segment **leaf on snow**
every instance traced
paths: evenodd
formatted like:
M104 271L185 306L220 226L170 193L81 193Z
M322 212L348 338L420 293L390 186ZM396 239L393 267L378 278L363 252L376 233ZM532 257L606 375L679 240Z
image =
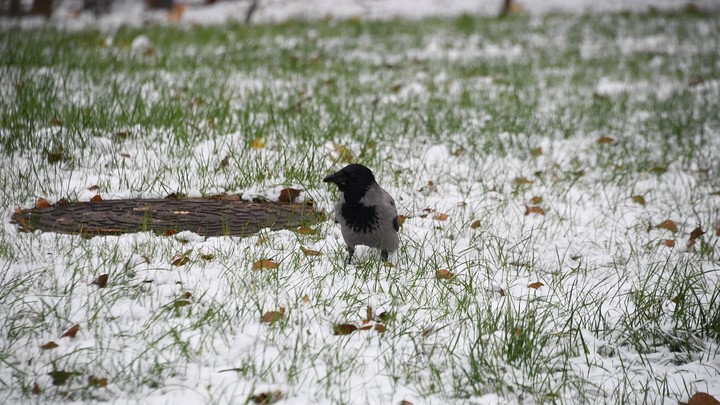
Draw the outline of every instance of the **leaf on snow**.
M59 345L53 341L50 341L45 344L39 347L43 350L50 350L59 347Z
M260 138L255 138L257 139L253 139L250 143L250 147L254 149L261 149L265 147L265 145L264 141Z
M655 227L659 229L665 229L670 231L675 234L678 230L678 228L675 222L671 220L666 220L655 226Z
M108 282L109 276L108 274L102 274L94 279L91 283L91 285L96 285L100 288L105 288Z
M433 218L434 220L441 221L445 221L449 218L448 214L442 213L437 213Z
M636 203L644 206L646 203L646 202L643 196L639 195L633 195L632 197L631 195L631 200Z
M53 379L53 385L59 386L60 385L64 385L67 381L71 377L79 373L57 370L55 370L47 374Z
M322 252L321 252L303 247L302 245L300 248L304 255L307 256L321 256L322 254Z
M541 207L537 206L529 206L525 205L525 211L524 215L527 216L531 214L534 214L545 215L545 212Z
M270 269L274 269L278 268L278 264L272 260L268 259L261 259L255 262L254 262L252 266L252 270Z
M700 228L702 227L698 226L691 233L687 245L688 249L692 247L695 243L698 238L705 234L705 232Z
M318 233L317 230L309 227L306 227L302 226L297 229L297 233L301 234L302 235L314 235Z
M79 324L75 324L62 335L61 338L64 337L76 338L76 335L80 329L80 325Z
M100 388L108 386L107 385L107 379L105 378L101 378L94 376L89 376L88 379L88 386L96 387Z
M708 394L703 392L697 392L688 401L687 405L720 405L720 401Z
M545 285L541 282L534 282L529 284L528 283L528 288L537 289Z
M348 335L357 330L357 326L350 324L336 324L333 328L334 335Z
M441 269L436 272L436 279L441 280L447 280L451 279L456 275L450 271L446 269Z
M290 188L285 188L280 191L279 200L280 202L291 203L299 196L302 190L298 189Z
M281 307L279 311L269 311L264 314L261 318L261 323L266 323L271 324L276 322L283 318L285 311L285 307Z
M38 198L37 202L36 200L35 208L38 209L42 209L51 207L51 205L46 199L42 198Z
M480 220L476 220L472 222L470 226L471 229L476 229L480 227L481 226L481 222Z
M174 256L171 260L171 265L178 267L182 266L188 263L190 259L187 255L182 254L182 255L179 254Z
M615 142L615 139L611 137L607 136L602 136L596 140L596 143L599 144L611 144Z
M660 240L659 244L667 247L672 248L674 247L676 243L675 240L669 239L663 239L661 240Z
M531 180L524 177L517 177L513 180L515 184L520 185L529 185L534 183L534 180Z
M32 391L31 391L33 395L39 395L41 394L41 390L39 386L36 381L33 386Z
M259 393L261 394L251 396L250 399L252 401L256 404L263 405L267 405L275 403L283 399L283 393L279 390L275 390L277 391Z
M94 202L92 203L103 201L103 200L100 194L97 194L91 198L90 201L90 202Z
M543 202L543 198L539 196L534 196L528 201L533 205L538 205Z

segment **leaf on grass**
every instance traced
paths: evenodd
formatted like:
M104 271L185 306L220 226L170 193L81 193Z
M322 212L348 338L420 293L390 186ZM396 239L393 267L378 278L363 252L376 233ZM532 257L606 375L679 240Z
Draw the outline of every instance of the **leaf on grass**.
M305 226L297 228L296 232L302 235L314 235L318 233L319 232L315 229L308 227L303 227Z
M261 149L265 147L265 142L260 138L256 138L251 141L250 142L250 147L253 149Z
M51 207L51 205L46 199L42 198L38 198L37 202L36 200L35 208L38 209L42 209Z
M545 285L541 282L534 282L529 284L528 283L528 288L537 289Z
M382 324L376 324L375 327L375 331L377 331L379 333L384 333L386 331L386 327Z
M441 280L447 280L451 279L456 275L450 271L446 269L441 269L436 271L436 279Z
M100 388L108 386L107 385L107 379L105 378L101 378L94 376L89 376L88 379L88 386L96 387Z
M358 329L357 326L350 324L336 324L333 328L334 335L348 335L352 333Z
M695 243L698 238L705 234L705 232L700 228L702 227L698 226L691 233L687 245L688 249L692 247Z
M277 402L283 399L283 394L280 390L276 390L276 391L260 393L261 394L251 396L250 399L252 401L256 404L263 405L269 405Z
M173 307L176 308L181 308L185 306L187 306L191 304L190 301L181 299L177 299L173 304Z
M545 212L541 207L537 206L527 206L526 204L525 209L525 214L523 215L527 216L531 214L534 214L545 215Z
M308 295L307 294L302 297L302 301L304 304L308 304L310 300Z
M383 322L387 322L392 318L392 314L386 311L385 311L377 315L377 319Z
M655 227L659 229L665 229L670 231L675 234L678 230L678 228L675 222L671 220L666 220L655 226Z
M353 158L352 154L349 149L345 146L337 144L334 144L334 150L337 154L338 155L337 160L340 161L346 162L350 162L354 159Z
M633 195L632 197L631 195L631 200L636 203L644 206L645 204L646 206L646 202L643 196L639 195Z
M266 323L271 324L276 322L283 318L285 311L285 307L281 307L279 311L269 311L262 315L261 319L261 323Z
M60 147L60 149L53 151L47 151L46 149L46 154L48 163L53 164L58 162L64 159L64 153L62 149Z
M61 338L66 337L74 338L77 336L76 335L80 329L80 325L79 324L75 324L62 335Z
M671 248L675 247L676 242L674 241L676 240L668 239L663 239L658 243L661 245Z
M302 190L298 189L290 188L285 188L280 191L279 200L280 202L291 203L295 201L295 200L300 194Z
M442 213L437 213L433 218L434 220L441 221L445 221L449 218L448 214Z
M59 347L59 345L53 341L50 341L45 344L39 347L43 350L50 350Z
M472 229L476 229L480 227L481 225L481 221L479 220L475 220L470 224L470 228Z
M596 141L597 144L611 144L615 142L615 139L611 137L607 136L600 136Z
M105 288L108 282L109 276L109 274L102 274L94 279L91 283L91 285L96 285L100 288Z
M720 401L708 394L703 392L697 392L688 401L687 405L720 405Z
M656 166L652 168L649 171L657 175L661 175L667 172L667 167L663 166Z
M300 248L304 255L307 256L321 256L322 254L322 252L321 252L303 247L302 245Z
M94 202L92 203L103 201L103 200L100 194L97 194L91 198L90 201L90 202Z
M187 255L175 255L171 260L171 265L178 267L182 266L188 263L190 259Z
M396 94L399 93L402 88L402 84L396 84L392 86L391 85L390 90L391 92Z
M57 386L64 385L67 381L71 377L79 373L57 370L55 370L47 374L53 379L53 385Z
M39 395L41 394L41 390L38 384L36 383L35 382L31 391L33 395Z
M202 260L207 261L211 261L215 259L215 256L211 254L201 254L200 257Z
M516 177L513 181L515 184L520 185L529 185L534 183L534 180L529 179L524 177Z
M254 262L252 266L252 270L270 269L274 269L278 268L278 264L272 260L268 259L261 259L255 262Z
M528 201L533 205L538 205L543 202L543 198L539 196L534 196Z
M434 329L433 325L425 327L421 332L421 335L424 337L428 337L434 330Z

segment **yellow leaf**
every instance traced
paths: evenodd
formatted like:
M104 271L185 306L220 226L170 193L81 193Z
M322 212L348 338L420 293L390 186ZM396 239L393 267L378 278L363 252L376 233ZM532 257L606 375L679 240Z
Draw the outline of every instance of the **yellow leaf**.
M263 139L259 138L255 138L257 139L253 139L250 143L250 147L254 149L261 149L265 147L265 143L264 143Z

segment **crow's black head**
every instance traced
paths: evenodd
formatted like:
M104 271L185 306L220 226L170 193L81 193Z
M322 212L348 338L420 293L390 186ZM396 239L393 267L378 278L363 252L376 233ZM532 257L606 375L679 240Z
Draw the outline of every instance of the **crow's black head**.
M339 171L324 178L323 182L335 183L341 191L347 195L357 196L361 197L370 186L376 183L374 176L371 170L364 166L359 164L350 164Z

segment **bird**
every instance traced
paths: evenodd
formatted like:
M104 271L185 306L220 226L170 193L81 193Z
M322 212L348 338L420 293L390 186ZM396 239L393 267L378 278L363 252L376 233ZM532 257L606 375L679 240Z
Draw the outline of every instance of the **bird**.
M325 177L323 182L336 184L342 195L334 207L335 220L340 224L341 232L348 251L347 264L350 264L355 251L356 246L361 245L381 250L381 259L388 261L389 253L397 250L399 246L399 225L396 206L393 197L376 182L373 172L365 166L355 163L346 166L340 170Z

